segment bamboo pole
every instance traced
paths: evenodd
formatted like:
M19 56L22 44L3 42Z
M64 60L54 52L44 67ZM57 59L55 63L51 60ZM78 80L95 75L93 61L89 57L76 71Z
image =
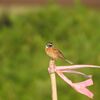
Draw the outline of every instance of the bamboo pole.
M57 100L57 92L56 79L55 70L54 72L55 66L55 61L54 60L50 60L49 66L50 70L50 74L51 82L52 94L52 100Z

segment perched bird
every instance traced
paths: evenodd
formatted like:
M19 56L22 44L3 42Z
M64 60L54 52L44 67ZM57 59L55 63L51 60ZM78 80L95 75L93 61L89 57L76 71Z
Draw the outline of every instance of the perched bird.
M65 58L61 51L56 48L55 49L53 43L49 42L46 44L45 50L46 54L50 57L52 58L50 59L57 60L59 58L69 63L69 64L73 64L73 63Z

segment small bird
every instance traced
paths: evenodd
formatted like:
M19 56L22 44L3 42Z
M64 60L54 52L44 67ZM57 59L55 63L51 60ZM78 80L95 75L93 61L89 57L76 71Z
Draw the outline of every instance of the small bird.
M49 42L46 44L45 50L46 54L50 57L52 58L50 59L57 60L59 58L65 61L70 64L74 64L73 63L65 58L61 51L56 48L55 49L53 43Z

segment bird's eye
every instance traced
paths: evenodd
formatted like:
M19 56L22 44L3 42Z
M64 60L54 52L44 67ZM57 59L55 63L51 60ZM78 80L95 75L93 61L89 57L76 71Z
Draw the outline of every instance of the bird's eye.
M52 44L49 44L48 47L52 47Z

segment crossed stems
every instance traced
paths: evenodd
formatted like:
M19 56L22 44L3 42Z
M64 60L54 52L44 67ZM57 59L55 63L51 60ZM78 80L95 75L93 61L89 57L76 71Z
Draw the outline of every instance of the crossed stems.
M92 75L87 75L81 72L76 71L75 69L86 68L100 68L100 66L90 65L78 65L64 66L56 66L54 61L52 60L51 59L48 70L50 74L55 73L56 73L67 83L78 92L87 96L90 98L93 98L93 93L87 89L87 87L93 85ZM89 78L84 81L76 83L74 83L63 74L64 73L72 73L82 75L83 77L87 78Z

